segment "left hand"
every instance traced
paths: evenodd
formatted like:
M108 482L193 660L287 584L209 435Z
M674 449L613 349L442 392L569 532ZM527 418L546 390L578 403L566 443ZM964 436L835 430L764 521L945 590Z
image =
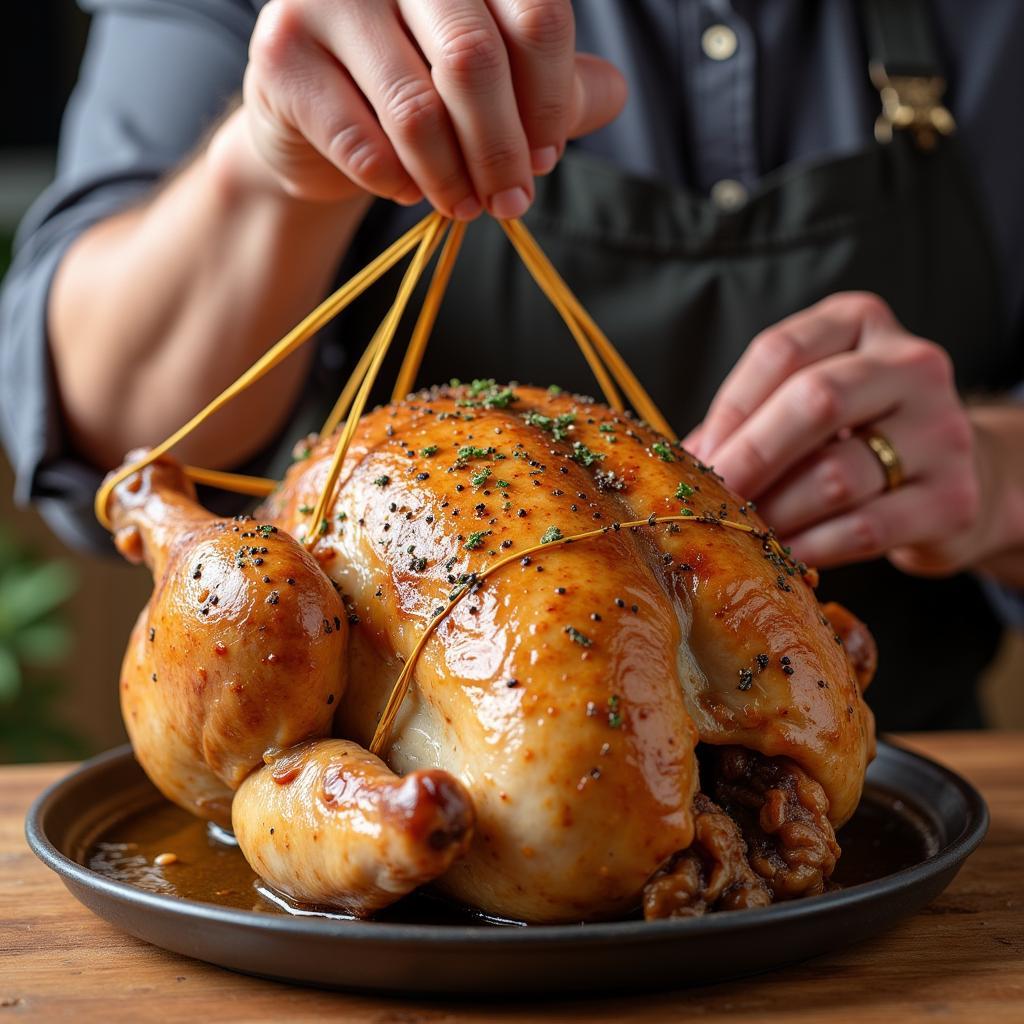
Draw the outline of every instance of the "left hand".
M956 391L952 362L942 347L907 333L881 298L867 293L838 293L768 329L755 338L719 390L703 423L688 437L686 446L723 476L729 486L757 504L759 511L797 558L822 568L884 555L904 571L929 575L950 573L970 564L981 552L989 514L984 497L988 480L971 420ZM901 459L904 482L888 492L883 468L870 448L854 431L865 426L889 439Z

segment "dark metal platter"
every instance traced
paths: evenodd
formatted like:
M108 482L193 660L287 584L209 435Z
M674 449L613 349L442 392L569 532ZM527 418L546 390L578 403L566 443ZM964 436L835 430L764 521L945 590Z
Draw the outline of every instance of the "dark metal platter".
M169 950L253 975L334 988L386 991L394 994L529 995L634 991L699 984L760 972L847 946L879 933L922 908L947 886L988 830L988 811L978 792L961 777L925 758L880 742L860 810L840 836L845 858L852 856L864 881L848 866L839 891L763 909L652 923L640 920L559 926L500 927L464 914L429 916L430 903L421 899L397 905L385 920L361 921L254 911L156 893L116 880L86 866L95 841L128 815L162 801L126 746L96 757L42 793L26 819L28 843L41 860L60 875L70 892L89 909L128 933Z

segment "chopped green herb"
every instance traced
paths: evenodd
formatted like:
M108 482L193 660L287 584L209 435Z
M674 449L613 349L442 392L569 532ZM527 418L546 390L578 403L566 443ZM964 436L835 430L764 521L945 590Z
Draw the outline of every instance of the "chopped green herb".
M490 477L491 473L490 468L483 467L471 475L470 481L473 486L479 487Z
M675 493L675 499L685 499L691 497L694 493L694 488L690 485L684 482L680 482Z
M608 704L609 710L607 718L608 724L611 728L620 728L623 722L621 714L619 711L620 699L617 695L613 695L608 698Z
M563 393L563 389L559 385L555 384L551 384L547 389L549 394L555 396L559 395Z
M495 389L483 398L482 403L485 408L506 408L513 402L518 400L518 397L510 387Z
M496 449L492 446L485 449L477 446L468 445L461 447L458 451L457 456L458 462L464 462L475 459L483 459L493 456Z
M610 423L602 423L599 427L599 431L603 433L613 433L615 429L614 425Z
M588 467L606 458L606 454L594 452L585 445L578 441L573 444L572 460L579 464Z
M513 402L519 399L511 387L500 387L493 378L474 380L468 387L468 397L457 400L458 405L467 407L506 408Z
M262 524L257 529L258 531L263 538L267 538L278 531L275 527L270 524Z
M681 514L685 517L693 516L694 514L692 510L688 508L681 509Z
M592 642L590 638L571 625L564 626L564 632L569 635L570 639L581 646L586 647L592 646Z
M563 539L563 535L559 527L553 525L548 528L541 537L541 544L546 544L555 542Z
M303 504L298 506L298 512L301 514L306 515L310 514L314 511L314 507L307 504Z
M336 517L339 522L343 522L347 521L348 517L347 513L343 511L339 513Z
M386 475L383 475L373 480L373 484L382 488L386 486L390 483L390 477Z
M472 532L465 542L464 547L469 550L475 550L481 548L485 537L489 535L492 531L488 530Z
M571 426L575 422L576 416L575 412L566 413L553 418L540 413L531 411L524 415L524 419L527 424L545 431L550 431L555 441L561 441L565 439Z
M325 518L321 520L319 528L319 532L322 536L327 533L329 526L328 520Z
M437 444L426 446L420 449L420 455L423 457L430 457L436 454L439 449Z
M510 485L509 481L498 479L495 484L500 488L505 489L509 487Z
M658 456L663 462L675 462L675 456L671 450L670 446L664 442L659 441L652 443L651 448L652 452Z

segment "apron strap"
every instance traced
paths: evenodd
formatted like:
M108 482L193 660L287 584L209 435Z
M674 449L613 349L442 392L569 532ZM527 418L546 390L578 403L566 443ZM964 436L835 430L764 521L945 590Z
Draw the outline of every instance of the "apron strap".
M862 0L865 30L870 60L882 65L889 75L912 76L940 76L942 71L927 3L923 0Z
M955 128L954 118L941 101L946 88L926 0L861 0L869 58L869 74L881 97L882 111L875 124L875 138L882 144L890 143L895 131L907 131L919 149L928 151L934 148L940 136L952 134Z

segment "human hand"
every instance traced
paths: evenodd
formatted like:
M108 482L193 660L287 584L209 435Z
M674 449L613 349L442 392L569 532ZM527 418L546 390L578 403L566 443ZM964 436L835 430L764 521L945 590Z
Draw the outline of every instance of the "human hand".
M410 205L425 197L445 215L470 220L484 208L498 218L521 217L534 197L533 176L549 172L563 153L567 139L590 132L613 118L624 104L625 86L620 74L605 60L575 52L571 0L273 0L262 9L251 42L242 107L256 155L283 191L299 199L332 202L367 193Z
M798 559L824 567L886 555L904 571L927 575L954 572L985 555L990 538L992 475L969 415L956 392L952 363L942 347L907 333L881 298L868 293L839 293L758 334L720 388L703 423L687 440L697 456L715 467L733 489L756 502L760 512ZM862 427L886 437L900 457L904 479L900 486L887 491L885 472L872 450L854 431Z

